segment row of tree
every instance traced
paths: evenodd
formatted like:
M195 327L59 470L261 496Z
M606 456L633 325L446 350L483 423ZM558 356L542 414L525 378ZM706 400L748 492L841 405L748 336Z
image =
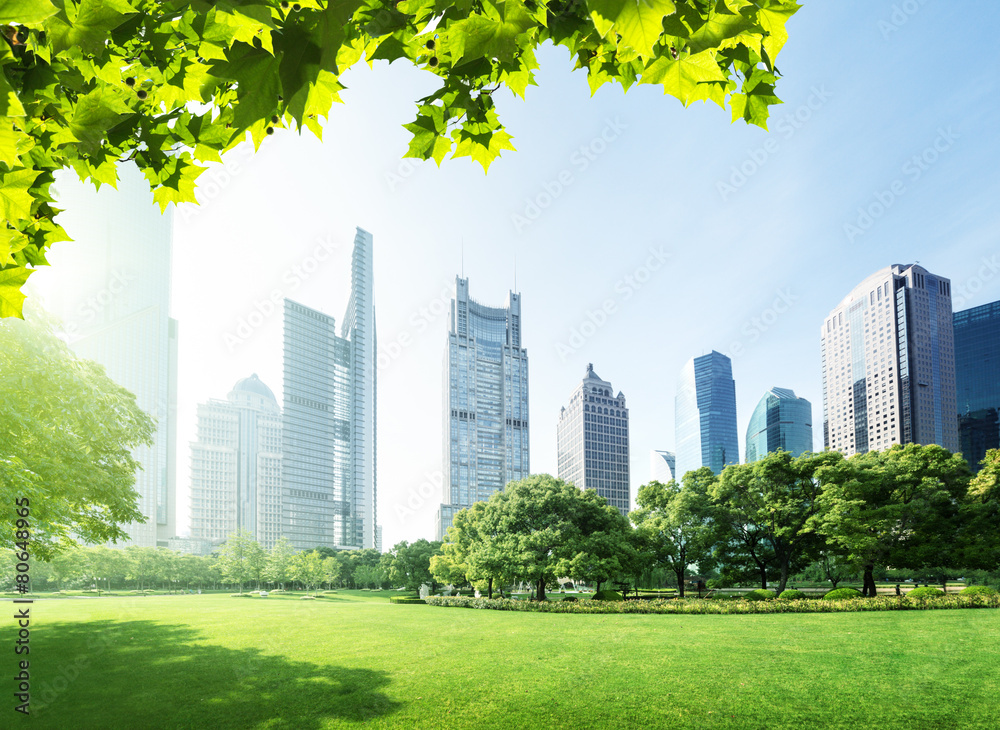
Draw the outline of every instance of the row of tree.
M582 491L548 475L537 476L508 485L503 492L456 514L440 555L432 560L432 573L443 582L458 585L470 583L492 595L494 587L525 579L535 585L535 598L545 600L545 589L564 577L599 585L609 581L633 583L653 566L672 571L682 596L689 571L714 571L728 584L758 580L762 587L776 581L781 592L793 574L817 564L833 583L849 574L863 574L863 594L875 596L875 574L878 569L938 570L971 569L995 571L1000 561L1000 451L991 451L975 479L963 458L938 446L907 445L846 458L834 451L793 457L787 452L775 452L754 463L728 466L719 476L706 467L685 474L681 482L646 484L637 495L638 508L626 518L590 489Z

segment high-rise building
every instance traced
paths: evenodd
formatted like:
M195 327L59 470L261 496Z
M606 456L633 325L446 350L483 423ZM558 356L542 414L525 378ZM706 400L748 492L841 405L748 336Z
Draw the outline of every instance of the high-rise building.
M334 318L286 298L284 306L283 453L282 476L282 532L298 550L321 546L336 548L376 548L380 543L380 532L376 523L376 338L372 291L372 238L368 232L358 229L354 248L351 296L340 337L337 333Z
M237 382L225 401L214 399L198 406L198 422L197 441L191 444L191 540L222 541L237 530L248 530L268 550L281 535L281 413L272 391L254 374Z
M447 530L455 512L488 498L511 481L521 480L530 474L529 457L528 367L527 351L521 345L521 297L510 291L505 308L489 307L470 298L468 279L456 277L455 295L452 301L444 372L444 469L443 500L437 515L436 530L439 540Z
M858 285L826 318L821 328L823 375L824 446L848 455L887 448L894 444L938 444L952 451L959 451L957 422L953 322L950 281L916 265L893 265L877 271Z
M615 396L611 383L600 379L593 370L592 364L588 364L585 377L570 397L569 404L561 409L557 429L558 477L582 489L593 489L624 515L630 511L628 411L624 395L620 392Z
M679 479L676 470L676 457L674 453L669 451L652 450L650 453L650 481L656 481L665 484L672 480Z
M791 452L792 456L796 457L813 450L812 417L811 403L807 400L796 396L791 389L771 388L760 400L751 417L746 434L746 462L751 463L760 459L770 452L781 450Z
M954 313L954 331L956 398L959 414L959 435L961 452L974 470L978 471L987 450L1000 448L1000 425L997 420L1000 409L1000 301Z
M137 506L148 521L124 526L130 538L118 546L166 547L176 532L176 470L177 322L170 318L170 296L172 225L171 212L162 213L153 201L147 182L133 165L119 166L120 181L117 190L107 185L97 192L65 175L56 184L58 207L65 209L58 218L74 241L56 245L48 260L54 265L37 277L46 307L61 320L67 340L76 355L102 364L110 378L136 395L138 406L157 422L152 445L135 448L133 455L143 468L136 473Z
M726 465L739 463L735 385L730 358L716 351L689 360L682 369L678 380L675 401L676 475L679 480L687 472L706 466L718 475Z

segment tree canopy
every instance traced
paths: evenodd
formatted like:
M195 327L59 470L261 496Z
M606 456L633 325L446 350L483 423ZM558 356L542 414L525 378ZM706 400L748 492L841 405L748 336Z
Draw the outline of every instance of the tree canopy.
M404 126L413 136L405 156L440 162L446 157L470 157L486 169L501 152L514 147L497 114L494 95L502 87L523 98L537 68L536 50L547 41L567 49L576 67L586 69L592 93L608 82L658 85L685 105L710 100L731 110L733 118L766 127L769 106L777 104L775 59L787 39L786 21L800 7L793 0L301 0L0 0L0 20L5 40L0 46L0 211L8 223L0 231L0 316L19 316L23 300L20 289L36 266L45 265L47 248L68 237L54 219L50 188L55 172L72 167L83 181L115 185L119 161L132 159L144 173L159 204L195 202L196 178L223 153L250 138L257 147L278 128L308 129L319 137L346 71L359 62L403 60L441 79L437 91L418 100L416 118Z
M61 549L76 542L99 543L127 539L126 524L146 521L138 508L134 474L142 467L132 456L131 449L151 444L154 422L139 408L134 395L111 380L99 364L75 357L64 343L54 336L41 321L0 320L0 499L13 510L16 499L29 499L32 557L48 559ZM0 523L0 547L12 547L17 541L14 519Z

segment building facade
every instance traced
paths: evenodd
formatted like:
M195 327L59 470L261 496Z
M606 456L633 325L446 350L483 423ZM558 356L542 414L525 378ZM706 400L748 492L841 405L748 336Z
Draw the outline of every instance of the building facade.
M136 473L137 506L148 521L124 526L129 538L117 546L165 547L176 534L176 472L177 354L178 322L170 317L172 219L170 210L162 214L152 198L147 181L133 165L121 165L118 189L106 185L98 192L66 176L56 186L57 207L65 209L58 218L74 242L56 245L48 258L53 265L36 275L46 308L61 320L65 338L77 356L101 363L111 379L136 395L137 405L157 422L152 445L139 447L132 453L143 468Z
M359 228L354 245L351 297L340 336L333 317L288 299L284 303L282 530L297 550L323 546L338 549L381 548L381 533L376 523L376 344L374 311L372 300L372 236Z
M739 463L735 385L730 358L716 351L689 360L682 369L678 380L675 402L676 475L679 480L687 472L706 466L718 475L726 465Z
M456 511L488 498L511 481L521 480L530 474L528 392L528 355L521 342L521 296L511 291L505 307L492 307L481 304L470 297L468 279L456 277L455 294L452 301L444 371L444 412L443 499L436 518L437 539L442 539Z
M650 452L650 481L658 481L665 484L672 480L678 479L676 472L676 457L674 452L666 451L654 450Z
M987 450L1000 448L1000 425L997 420L1000 409L1000 301L954 313L954 337L956 384L956 396L959 415L960 450L973 469L977 472Z
M557 429L558 477L582 489L593 489L623 514L627 514L632 506L630 495L628 411L624 395L620 392L615 396L611 383L600 379L595 373L592 365L588 364L585 377L570 397L569 404L561 409Z
M282 460L281 415L276 399L270 389L255 375L239 381L225 400L212 400L199 406L197 441L191 444L191 539L207 542L222 541L238 530L247 530L268 550L281 535L281 464Z
M916 265L894 265L884 268L865 279L828 315L821 328L823 380L824 446L849 455L888 448L894 444L937 444L955 452L959 450L956 397L953 322L950 281Z
M760 400L751 417L746 434L746 463L759 460L771 452L780 450L791 452L793 458L813 450L812 413L811 403L807 400L796 396L792 390L780 388L771 388Z

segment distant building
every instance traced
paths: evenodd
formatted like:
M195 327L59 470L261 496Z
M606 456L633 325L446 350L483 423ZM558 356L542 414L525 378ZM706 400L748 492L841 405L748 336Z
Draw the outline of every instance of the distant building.
M48 258L55 266L37 274L47 308L61 320L68 343L77 356L101 363L111 379L136 395L137 405L157 422L152 445L137 447L132 453L143 468L136 473L137 506L148 521L123 526L129 538L116 546L166 547L176 532L176 429L178 324L170 315L172 219L170 210L162 214L152 198L147 181L133 165L118 166L120 181L117 189L104 185L99 192L66 176L57 182L57 207L65 210L57 217L74 242L56 245Z
M444 372L444 470L443 500L436 518L436 537L441 540L455 513L502 490L508 482L522 480L530 474L528 391L528 355L521 342L521 296L510 291L505 308L486 306L470 298L468 279L456 277L455 294L452 303Z
M582 489L593 489L624 515L630 511L628 411L624 395L620 392L615 396L611 383L600 379L595 373L592 365L588 365L585 377L570 398L568 406L561 409L557 430L558 477Z
M196 538L190 538L174 537L169 539L167 547L172 550L181 553L202 556L209 556L225 542L221 540L208 540Z
M812 417L811 403L806 399L797 397L792 390L780 388L771 388L761 399L751 417L746 434L746 462L749 463L760 459L770 452L781 450L790 452L795 457L813 450Z
M674 452L655 450L650 451L650 481L658 481L665 484L672 480L678 479L676 472L676 458Z
M341 332L338 336L334 318L286 298L284 306L282 514L281 534L287 536L297 550L322 546L338 549L377 548L381 541L377 523L376 454L376 354L375 323L372 296L372 235L358 228L354 247L351 297Z
M248 530L266 549L270 549L281 535L281 413L272 391L255 375L238 381L226 400L212 400L198 406L198 440L191 445L191 540L222 541L238 530Z
M710 354L689 360L682 369L678 381L675 401L676 475L679 480L687 472L706 466L718 475L726 465L739 463L735 385L730 358L713 350Z
M824 406L824 446L849 455L888 448L894 444L938 444L952 451L959 451L956 397L956 380L952 305L950 281L916 265L893 265L879 270L860 283L826 318L821 329Z
M959 420L960 449L972 468L977 471L988 449L1000 449L1000 425L997 420L1000 409L1000 301L954 313L954 333L956 392Z

